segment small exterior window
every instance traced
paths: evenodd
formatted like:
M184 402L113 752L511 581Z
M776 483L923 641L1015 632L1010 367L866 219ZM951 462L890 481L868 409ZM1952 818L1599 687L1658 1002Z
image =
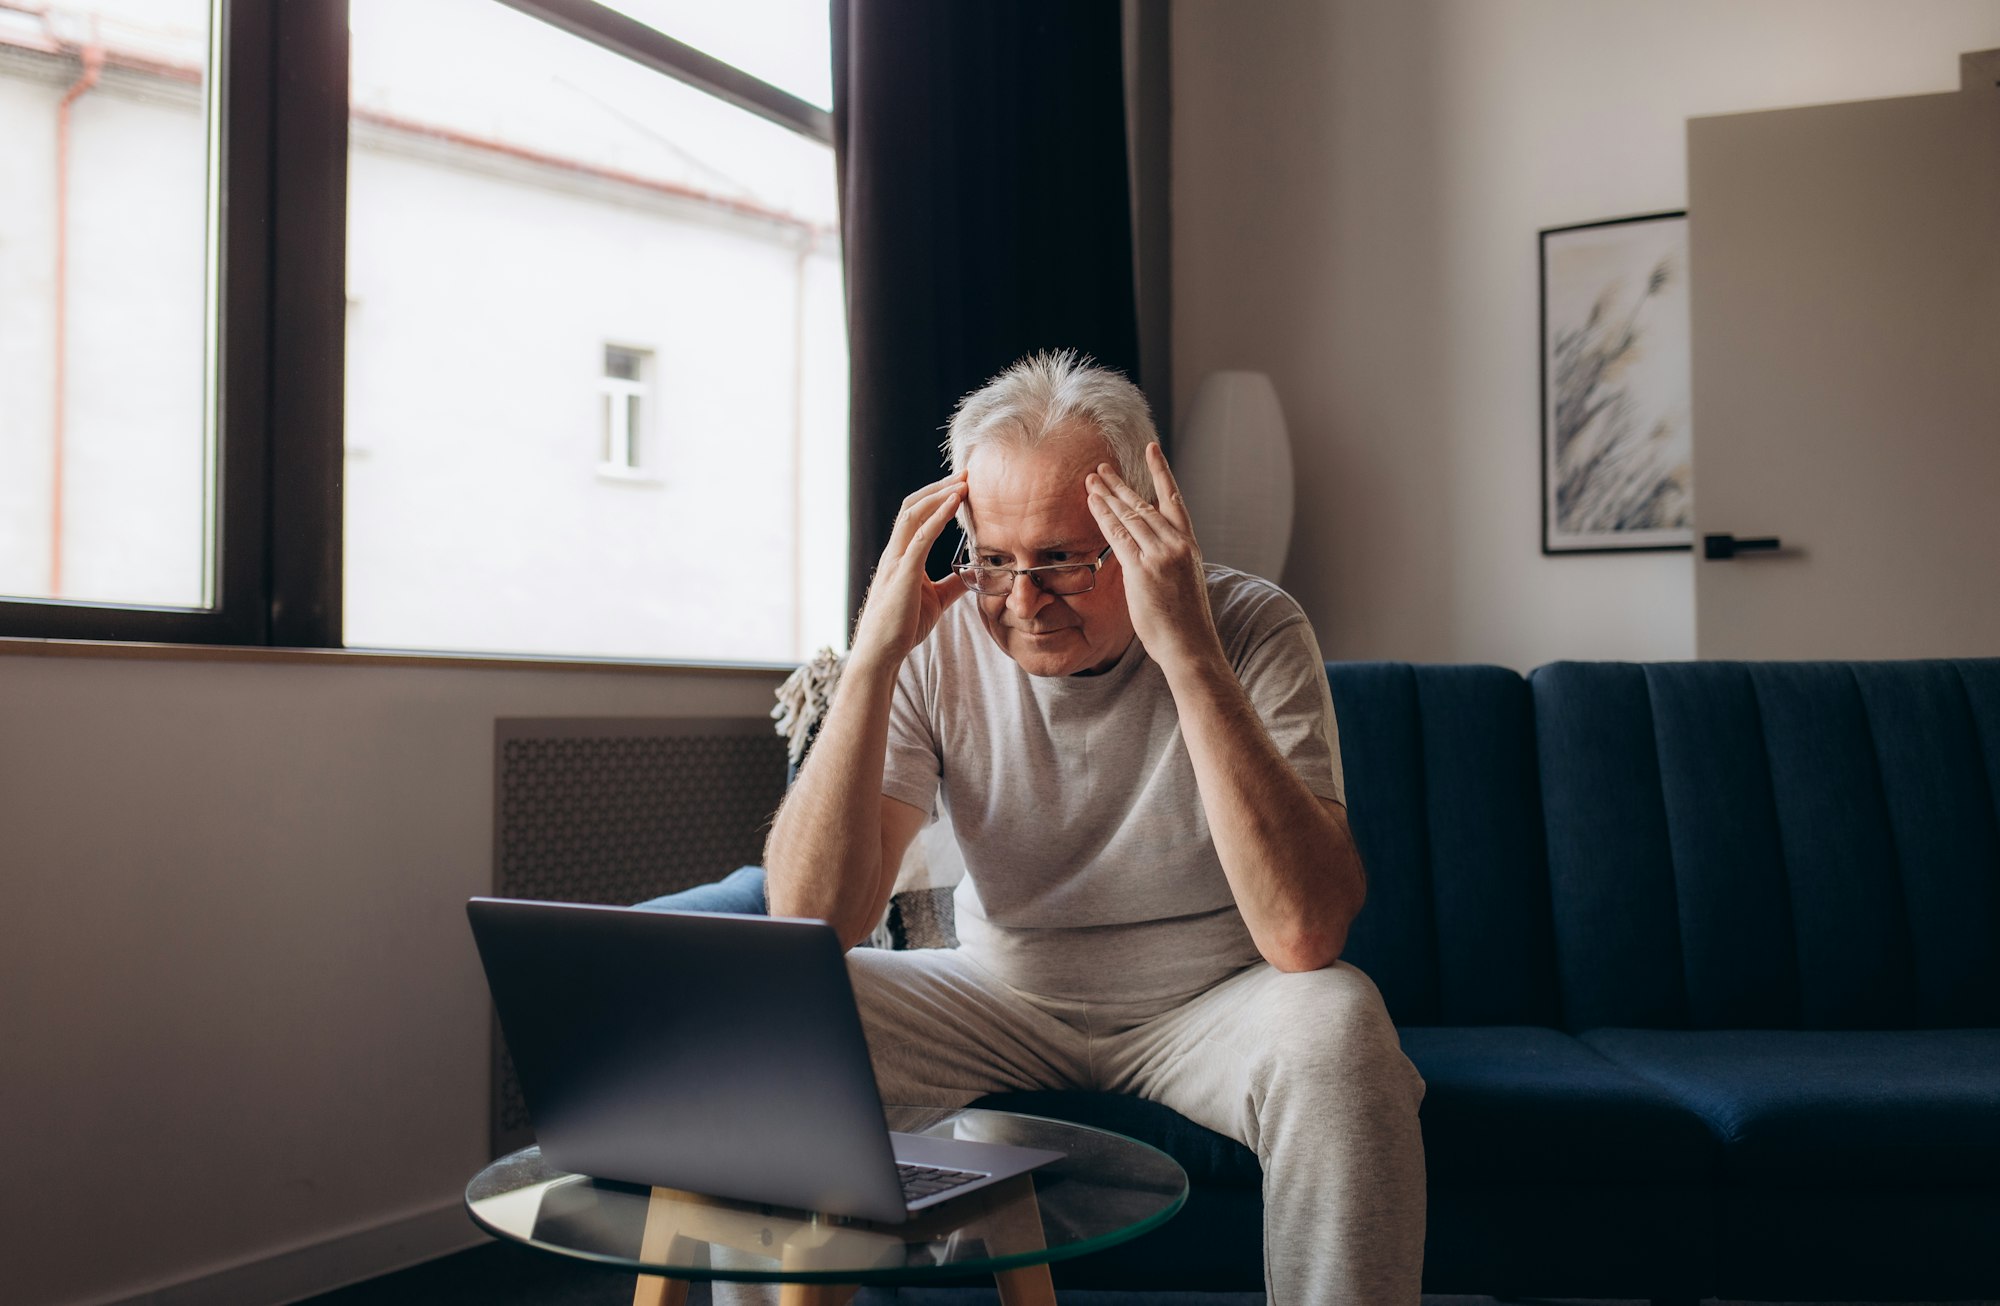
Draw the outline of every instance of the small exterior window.
M618 345L606 345L600 391L602 395L602 433L600 471L625 478L649 474L650 440L652 352Z

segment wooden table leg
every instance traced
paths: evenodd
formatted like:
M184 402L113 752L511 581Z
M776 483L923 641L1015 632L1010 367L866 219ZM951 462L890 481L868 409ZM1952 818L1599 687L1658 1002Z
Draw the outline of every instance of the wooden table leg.
M642 1237L640 1260L673 1264L671 1253L680 1234L681 1204L670 1190L655 1188L649 1203L646 1223ZM636 1282L632 1306L685 1306L689 1290L688 1281L653 1275L639 1275Z
M780 1306L844 1306L857 1294L858 1286L846 1284L786 1283L780 1286Z
M632 1306L685 1306L689 1291L689 1285L687 1281L650 1275L642 1275L637 1278Z
M799 1271L845 1267L853 1264L855 1238L866 1240L871 1236L860 1230L824 1224L815 1221L784 1232L779 1264L785 1269ZM779 1306L844 1306L858 1293L858 1284L806 1282L780 1284ZM901 1248L899 1239L892 1248L886 1235L873 1235L882 1240L881 1251L885 1260L901 1261Z
M899 1227L898 1233L737 1210L711 1199L655 1187L649 1207L640 1256L649 1263L676 1264L676 1240L768 1250L776 1241L781 1266L795 1270L832 1269L877 1261L884 1265L898 1262L904 1237L920 1237L925 1221ZM1022 1175L954 1202L952 1212L929 1217L943 1227L956 1227L982 1238L992 1254L1005 1256L1043 1249L1047 1245L1031 1176ZM1002 1306L1055 1306L1052 1278L1046 1262L995 1273ZM859 1290L855 1284L781 1283L780 1306L846 1306ZM688 1283L644 1274L637 1281L633 1306L686 1306Z
M1004 1256L1045 1249L1046 1239L1031 1175L1024 1174L928 1210L901 1228L913 1242L938 1231L951 1230L982 1239L991 1255ZM1051 1274L1046 1262L994 1273L1003 1306L1056 1306Z
M989 1247L1002 1256L1046 1248L1045 1236L1031 1176L1025 1174L989 1190L995 1194L991 1206L980 1221ZM1049 1265L1044 1262L995 1273L1001 1306L1056 1306Z
M997 1272L995 1276L1001 1306L1055 1306L1056 1300L1053 1289L1051 1273L1047 1263L1040 1263L1032 1266Z

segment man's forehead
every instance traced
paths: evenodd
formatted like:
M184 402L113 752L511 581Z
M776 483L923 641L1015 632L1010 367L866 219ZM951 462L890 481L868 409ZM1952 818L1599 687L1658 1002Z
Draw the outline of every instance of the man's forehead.
M1005 445L990 445L975 449L966 464L968 501L976 511L983 507L996 512L1032 512L1052 501L1064 503L1084 497L1084 478L1101 462L1110 460L1109 449L1101 438L1092 433L1084 438L1062 438L1028 448Z
M1098 529L1087 505L1083 479L1095 464L1094 451L1077 449L1073 443L1068 449L1044 448L1026 451L1006 451L1013 456L987 459L977 455L970 465L965 513L972 537L981 546L1049 552L1101 546Z
M1104 547L1100 539L1067 536L1036 539L1023 542L1008 538L1005 532L994 530L981 537L976 527L970 538L974 548L1005 552L1018 548L1029 553L1084 552L1093 551Z
M1012 510L1006 505L991 506L982 514L979 505L969 500L965 514L969 537L979 545L1011 550L1055 551L1102 547L1101 536L1079 490L1074 507L1063 504L1039 504L1025 511Z

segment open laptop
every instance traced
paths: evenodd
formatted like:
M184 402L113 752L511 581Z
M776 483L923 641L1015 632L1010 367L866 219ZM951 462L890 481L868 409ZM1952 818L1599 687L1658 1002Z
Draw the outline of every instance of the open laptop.
M898 1224L925 1208L1061 1158L1057 1152L889 1132L838 937L824 921L674 912L474 898L467 912L539 1144L551 1165L598 1177Z

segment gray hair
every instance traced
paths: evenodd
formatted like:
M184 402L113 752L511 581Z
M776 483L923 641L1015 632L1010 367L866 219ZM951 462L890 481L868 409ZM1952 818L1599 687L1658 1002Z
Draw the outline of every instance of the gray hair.
M1086 423L1104 437L1120 476L1150 503L1159 501L1145 457L1146 446L1157 438L1147 402L1139 388L1118 372L1094 365L1094 360L1070 350L1036 353L1015 363L960 401L950 422L944 448L954 472L962 471L976 448L989 443L1030 450L1049 441L1066 427Z

